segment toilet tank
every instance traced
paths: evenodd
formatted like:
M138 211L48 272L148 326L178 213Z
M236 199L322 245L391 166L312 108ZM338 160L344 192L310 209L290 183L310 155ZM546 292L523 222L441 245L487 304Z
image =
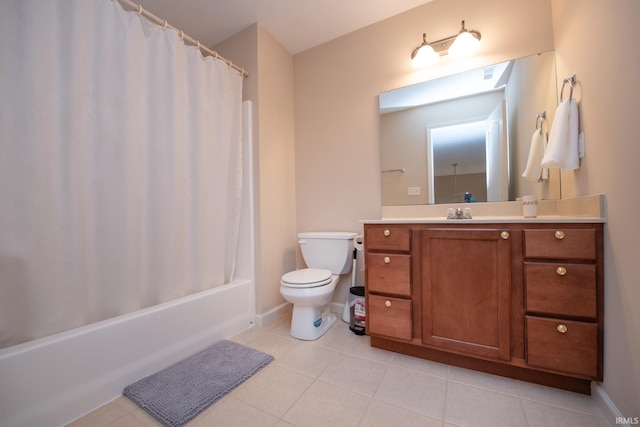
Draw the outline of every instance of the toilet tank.
M353 240L357 235L357 233L349 232L304 232L298 234L299 243L304 260L309 268L316 268L330 270L332 274L338 275L348 273L351 269L353 258Z

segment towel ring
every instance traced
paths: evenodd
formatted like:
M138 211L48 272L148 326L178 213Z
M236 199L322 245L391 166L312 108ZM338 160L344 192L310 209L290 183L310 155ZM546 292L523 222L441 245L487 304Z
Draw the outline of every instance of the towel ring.
M561 104L563 100L563 93L565 85L566 84L568 83L569 85L570 90L569 95L569 99L572 99L573 89L574 85L576 81L576 74L575 74L569 78L567 78L563 79L563 83L561 88L560 99Z
M535 130L540 130L541 133L543 130L543 124L546 119L546 111L543 111L543 112L536 115L536 119Z

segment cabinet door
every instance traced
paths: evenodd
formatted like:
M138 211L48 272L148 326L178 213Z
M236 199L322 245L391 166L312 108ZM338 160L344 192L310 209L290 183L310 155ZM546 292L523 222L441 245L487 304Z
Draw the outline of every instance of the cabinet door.
M508 360L510 356L510 318L511 242L508 231L496 229L422 229L421 234L421 245L422 251L421 268L423 295L423 342L431 346L470 355Z

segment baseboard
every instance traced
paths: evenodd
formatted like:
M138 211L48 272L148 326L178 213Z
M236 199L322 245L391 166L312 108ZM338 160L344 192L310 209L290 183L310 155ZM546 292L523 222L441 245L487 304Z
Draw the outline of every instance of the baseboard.
M344 322L349 323L349 315L347 310L347 316L345 320L344 315L344 307L348 304L344 303L340 303L332 302L330 305L330 310L337 315L338 319L342 320Z
M343 303L331 302L329 307L331 312L336 314L340 314L339 318L340 316L341 318L344 309L345 303Z
M256 314L256 325L262 327L272 327L286 319L286 318L291 316L292 307L291 303L286 302L264 313L260 314Z
M621 424L615 421L624 417L624 416L607 394L603 387L597 382L593 381L591 385L591 396L598 405L604 416L612 427Z

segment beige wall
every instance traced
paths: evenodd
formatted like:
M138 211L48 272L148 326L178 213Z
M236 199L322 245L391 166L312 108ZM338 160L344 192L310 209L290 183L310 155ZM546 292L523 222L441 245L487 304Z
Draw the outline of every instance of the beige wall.
M220 54L247 68L249 76L244 83L244 99L254 100L254 164L256 199L256 284L256 312L261 314L285 302L279 292L280 278L286 272L296 268L296 230L295 173L293 109L293 58L279 42L258 25L254 25L214 47Z
M604 389L625 416L640 416L640 227L636 213L640 210L640 198L636 197L640 176L638 161L640 157L640 140L636 126L640 109L640 96L637 79L640 74L640 57L638 46L640 35L637 20L640 15L640 2L636 0L552 0L553 23L559 78L568 77L576 72L578 83L573 96L580 101L582 127L585 133L586 153L579 170L562 174L563 198L604 192L607 197L607 223L605 227L605 328ZM612 43L605 35L617 35Z

